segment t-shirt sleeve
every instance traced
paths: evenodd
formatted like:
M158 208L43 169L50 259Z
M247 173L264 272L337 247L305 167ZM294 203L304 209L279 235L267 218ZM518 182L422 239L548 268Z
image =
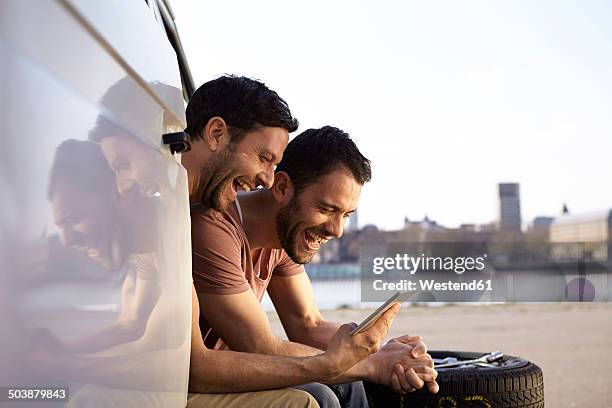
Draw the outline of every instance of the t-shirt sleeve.
M294 275L305 272L304 266L296 263L288 256L284 250L283 250L279 261L275 267L273 272L273 276L283 276L285 277Z
M209 214L194 214L192 218L192 242L193 280L197 293L224 294L236 294L250 290L250 286L244 274L241 264L242 260L241 253L242 249L241 240L235 227L226 219Z

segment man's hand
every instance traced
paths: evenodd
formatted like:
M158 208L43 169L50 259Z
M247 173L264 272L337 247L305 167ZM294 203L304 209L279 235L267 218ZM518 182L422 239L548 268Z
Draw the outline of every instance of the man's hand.
M405 335L391 339L388 343L399 343L407 345L411 347L410 355L415 358L417 358L423 355L427 354L427 348L426 344L422 341L422 337L417 335Z
M369 357L365 363L371 365L371 373L368 377L370 381L389 386L396 392L402 394L422 388L426 383L430 393L438 393L439 387L435 380L437 376L431 356L427 352L427 347L421 340L421 336L402 336L391 340L377 353Z
M396 303L391 307L369 328L352 336L350 332L354 329L355 325L347 324L341 326L328 343L327 351L322 355L326 360L329 365L331 378L344 372L359 362L378 350L383 339L384 339L391 324L398 312L400 307L400 303Z

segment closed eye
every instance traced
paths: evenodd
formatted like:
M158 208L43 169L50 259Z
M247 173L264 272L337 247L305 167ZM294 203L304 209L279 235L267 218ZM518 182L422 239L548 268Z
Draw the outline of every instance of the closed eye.
M76 224L80 222L80 217L76 215L70 215L65 217L55 224L59 227L63 226L66 227Z
M334 212L335 210L331 208L323 207L319 207L319 211L324 214L330 214Z
M129 170L130 166L130 165L129 161L122 159L118 158L113 161L112 165L113 171L114 169L116 173L118 173Z
M273 160L272 157L264 155L260 155L260 160L268 164L273 164Z

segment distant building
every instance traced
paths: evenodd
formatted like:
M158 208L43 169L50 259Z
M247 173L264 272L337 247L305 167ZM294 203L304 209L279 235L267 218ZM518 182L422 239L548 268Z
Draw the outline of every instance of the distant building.
M610 234L612 226L612 210L606 210L582 214L564 214L553 221L550 228L550 242L606 242L610 240Z
M402 240L408 242L425 242L433 240L438 240L437 237L442 232L446 231L446 229L435 221L430 219L426 214L421 221L410 221L406 216L404 220L404 226L401 231L400 229Z
M476 226L477 231L485 233L490 233L495 232L498 228L498 223L493 221L485 224L480 224Z
M373 224L368 224L364 226L363 231L364 232L378 232L379 230L377 226Z
M582 214L573 214L565 213L553 221L550 227L550 242L558 244L553 247L553 251L552 255L553 259L564 260L582 258L600 261L608 260L612 258L612 242L611 238L612 228L612 210L607 210Z
M550 227L555 218L553 217L541 216L537 216L539 217L535 217L531 225L531 231L538 233L544 233L548 234L550 230Z
M404 229L412 229L416 228L424 230L441 230L446 229L439 225L436 221L430 220L426 214L421 221L410 221L407 216L404 219Z
M476 224L470 223L464 223L459 226L459 230L467 232L476 232L477 230L477 228Z
M517 232L521 232L521 217L520 204L519 183L499 183L499 201L500 205L499 224L499 229L502 231Z

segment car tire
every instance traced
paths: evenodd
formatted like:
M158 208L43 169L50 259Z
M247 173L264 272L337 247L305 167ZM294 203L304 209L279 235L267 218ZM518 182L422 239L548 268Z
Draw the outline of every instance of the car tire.
M390 388L371 383L365 383L366 391L371 408L396 407L425 408L451 408L476 407L480 408L499 407L511 407L540 408L544 407L544 387L542 370L536 365L526 360L511 356L504 356L498 367L478 367L474 366L437 369L438 373L437 381L440 387L438 394L430 394L426 388L402 395L394 393ZM434 359L452 357L462 360L476 359L488 353L445 351L428 351Z

